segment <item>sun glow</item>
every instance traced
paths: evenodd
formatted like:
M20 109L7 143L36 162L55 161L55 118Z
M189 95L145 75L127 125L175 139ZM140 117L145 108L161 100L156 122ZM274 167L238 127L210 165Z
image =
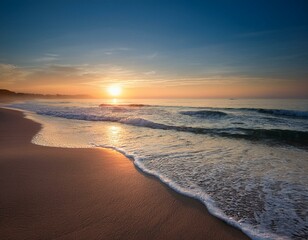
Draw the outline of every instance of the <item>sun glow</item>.
M122 91L121 87L119 86L110 86L107 88L107 92L110 93L108 94L114 97L116 97L120 95Z

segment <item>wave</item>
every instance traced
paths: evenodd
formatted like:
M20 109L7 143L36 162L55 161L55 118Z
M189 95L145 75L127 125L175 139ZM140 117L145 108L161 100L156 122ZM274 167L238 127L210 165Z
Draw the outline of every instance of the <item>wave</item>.
M299 118L303 118L308 119L308 111L299 111L291 110L273 109L257 109L258 112L261 113L274 115L281 116L292 117Z
M206 107L191 107L199 110L193 111L181 111L178 113L185 115L203 118L214 117L212 118L217 117L217 118L226 116L229 114L225 112L223 111L225 110L231 110L231 111L235 110L255 112L263 114L293 118L308 119L308 111L293 110L281 109L277 109L255 108L216 108L208 107L204 106ZM159 105L137 104L101 104L100 107L159 107ZM179 106L175 106L169 105L171 106L164 106L165 108L172 107L181 107Z
M181 186L181 183L175 180L170 178L161 172L149 167L144 164L143 158L138 157L136 153L131 153L123 148L116 147L111 145L90 143L95 147L111 149L118 152L122 154L132 161L135 166L141 171L145 174L158 178L161 182L165 184L176 192L185 196L195 199L205 205L210 213L230 225L242 231L250 237L255 240L260 240L281 239L285 239L285 238L274 233L258 231L252 225L238 221L232 218L227 216L222 209L218 207L215 201L207 192L198 190L198 189L186 187Z
M231 134L230 137L241 138L243 138L249 140L271 140L275 141L292 145L296 145L308 147L308 132L292 130L280 129L254 129L240 128L236 128L236 132ZM228 133L223 133L220 135L224 135L228 136L230 134ZM241 132L244 134L235 133L237 132Z
M152 105L140 104L108 104L102 103L104 104L100 104L99 107L143 107L150 106Z
M192 111L184 111L180 112L181 114L186 115L200 117L222 117L228 115L228 113L224 112L223 111L223 110L232 111L242 111L255 112L263 114L293 118L308 119L308 111L291 110L283 109L274 109L254 108L220 108L200 107L196 107L197 109L201 109L203 110ZM202 108L206 108L210 110L204 110Z
M223 117L228 115L227 113L219 111L209 110L201 110L199 111L181 111L180 114L185 115L201 118L218 118Z
M142 118L130 117L106 116L101 116L86 114L71 114L54 111L43 111L41 112L37 112L38 114L71 119L91 121L98 121L117 122L138 127L145 127L153 129L167 130L171 130L184 132L188 132L198 134L208 134L208 135L225 137L243 139L255 141L256 140L260 141L269 140L280 143L284 143L292 145L308 146L308 132L302 131L279 129L257 129L236 127L232 128L208 128L196 127L184 126L168 125L147 120Z
M171 130L176 130L177 127L176 126L172 126L159 123L157 123L141 118L126 118L124 119L120 119L120 120L116 122L118 122L129 125L137 126L142 127L146 127L154 129Z
M281 109L272 109L254 108L220 108L224 110L239 111L243 111L256 112L258 113L271 115L278 116L294 118L308 119L308 111L291 110Z
M117 122L125 124L142 127L146 127L154 129L168 130L172 130L184 132L188 132L198 134L208 134L208 135L225 137L243 139L254 141L258 141L269 140L275 142L283 143L293 145L308 146L308 132L292 130L280 129L256 129L236 127L237 128L207 128L184 126L180 126L168 125L157 123L147 120L140 118L136 118L132 119L123 119Z

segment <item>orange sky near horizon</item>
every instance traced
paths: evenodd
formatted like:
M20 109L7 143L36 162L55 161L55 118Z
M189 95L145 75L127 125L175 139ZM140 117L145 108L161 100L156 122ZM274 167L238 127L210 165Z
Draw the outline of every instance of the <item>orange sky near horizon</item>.
M263 98L302 98L307 96L308 83L304 81L290 81L286 79L280 79L260 78L245 76L220 75L200 76L179 76L168 74L161 74L154 72L145 72L140 69L127 69L123 67L106 65L81 66L65 65L48 65L37 68L23 67L7 64L0 64L0 88L6 89L18 92L48 94L64 94L68 95L83 94L98 98L108 98L113 97L107 92L107 88L113 85L121 86L122 92L117 98Z
M273 82L260 84L260 83L249 83L237 82L239 83L211 84L186 85L158 86L149 84L149 86L126 86L117 82L108 84L89 85L85 84L54 84L52 83L43 85L31 84L27 82L23 84L0 84L0 88L2 88L18 92L48 94L56 94L75 95L82 94L97 98L110 98L114 97L108 92L108 87L115 85L121 86L121 93L115 97L124 99L135 98L285 98L295 98L305 96L308 88L308 84L304 83L295 85L289 82L278 82L274 85Z

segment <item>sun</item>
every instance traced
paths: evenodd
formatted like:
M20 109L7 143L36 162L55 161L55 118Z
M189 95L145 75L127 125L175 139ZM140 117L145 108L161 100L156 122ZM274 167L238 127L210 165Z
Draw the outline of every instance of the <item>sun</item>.
M119 86L110 86L107 88L107 92L110 93L108 94L114 97L116 97L120 95L122 91L122 88Z

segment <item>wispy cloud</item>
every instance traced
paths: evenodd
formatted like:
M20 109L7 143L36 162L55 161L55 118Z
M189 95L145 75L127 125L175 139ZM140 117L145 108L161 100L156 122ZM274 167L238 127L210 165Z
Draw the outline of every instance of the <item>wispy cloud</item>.
M117 54L123 52L132 51L132 48L120 47L116 48L114 48L102 49L102 52L107 55L112 55Z
M65 73L74 74L79 72L83 70L82 69L80 66L62 65L49 65L48 68L48 70L54 72Z
M15 84L16 82L24 80L25 78L29 73L27 70L27 69L20 68L14 65L10 64L1 64L0 62L0 82L3 84Z
M9 64L0 64L0 88L17 88L21 91L24 89L41 89L56 88L55 92L64 92L72 88L76 89L82 93L86 89L91 89L91 92L96 92L105 87L111 84L117 83L126 88L134 88L143 87L147 88L172 87L199 86L219 86L224 87L233 85L234 86L246 85L248 84L265 85L269 82L275 84L283 83L285 79L271 78L266 78L227 72L223 73L219 73L214 71L198 75L187 75L163 74L154 70L148 71L133 69L118 65L106 64L87 65L89 64L77 65L46 64L40 67L33 67L23 68Z
M59 60L59 55L51 53L48 53L44 54L44 56L36 58L35 61L36 62L53 62Z
M51 57L59 57L59 55L57 54L51 53L47 53L44 55Z
M159 54L155 52L155 53L150 54L145 57L150 60L156 58L158 55Z
M145 75L155 75L156 73L156 71L151 70L153 71L144 72Z

